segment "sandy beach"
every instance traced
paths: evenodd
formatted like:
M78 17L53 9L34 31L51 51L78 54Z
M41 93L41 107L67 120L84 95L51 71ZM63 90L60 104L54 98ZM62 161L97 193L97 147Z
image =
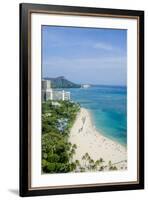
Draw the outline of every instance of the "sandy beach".
M90 112L86 109L82 108L78 114L75 122L71 130L69 138L69 142L70 142L77 145L77 148L75 153L73 157L73 161L78 160L79 160L80 164L84 165L83 164L82 156L86 153L88 153L93 160L95 161L101 158L103 158L104 162L103 165L108 165L109 161L116 166L118 170L126 170L127 168L127 151L126 147L123 146L117 142L105 137L100 133L97 131L93 125ZM108 170L107 167L106 170Z

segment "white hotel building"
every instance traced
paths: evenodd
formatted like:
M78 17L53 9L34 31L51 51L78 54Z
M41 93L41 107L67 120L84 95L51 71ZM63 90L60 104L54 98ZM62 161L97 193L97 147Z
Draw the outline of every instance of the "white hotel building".
M49 80L42 80L42 101L53 100L64 100L62 101L66 100L70 100L70 92L67 92L63 90L57 90L57 89L55 90L51 88L51 81Z

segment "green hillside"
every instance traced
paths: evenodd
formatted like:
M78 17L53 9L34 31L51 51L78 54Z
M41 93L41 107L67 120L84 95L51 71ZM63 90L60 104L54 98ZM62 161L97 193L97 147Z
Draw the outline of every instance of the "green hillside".
M66 79L64 78L66 77L61 76L59 77L53 78L45 77L44 80L50 80L51 82L51 87L54 88L79 88L82 86L79 84L77 84L70 81Z

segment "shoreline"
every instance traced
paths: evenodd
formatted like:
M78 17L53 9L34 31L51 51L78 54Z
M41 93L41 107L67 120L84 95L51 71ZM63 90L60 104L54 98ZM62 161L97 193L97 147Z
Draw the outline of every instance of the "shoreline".
M88 114L89 113L92 126L93 126L96 132L98 132L98 134L100 134L104 137L118 144L119 144L127 149L127 145L123 143L119 142L119 141L112 137L106 136L108 135L103 134L103 132L97 128L93 121L93 115L90 110L83 107L80 108L87 110Z
M76 144L77 148L76 147L75 153L72 160L74 163L77 159L81 165L84 165L84 162L82 158L87 152L94 161L101 159L100 158L104 159L103 160L103 165L107 166L110 161L114 166L116 166L117 170L126 170L127 168L127 147L122 145L122 144L107 137L102 134L95 128L92 117L90 111L84 108L81 108L80 111L77 116L69 135L69 142L73 144ZM105 169L108 170L108 168Z

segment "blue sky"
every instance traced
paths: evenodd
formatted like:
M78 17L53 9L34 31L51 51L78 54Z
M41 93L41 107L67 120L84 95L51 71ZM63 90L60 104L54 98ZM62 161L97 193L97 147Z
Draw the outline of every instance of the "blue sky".
M83 83L113 85L126 85L127 71L127 31L125 30L110 29L88 28L64 27L46 26L42 26L42 77L50 77L65 76L67 79L76 83Z

